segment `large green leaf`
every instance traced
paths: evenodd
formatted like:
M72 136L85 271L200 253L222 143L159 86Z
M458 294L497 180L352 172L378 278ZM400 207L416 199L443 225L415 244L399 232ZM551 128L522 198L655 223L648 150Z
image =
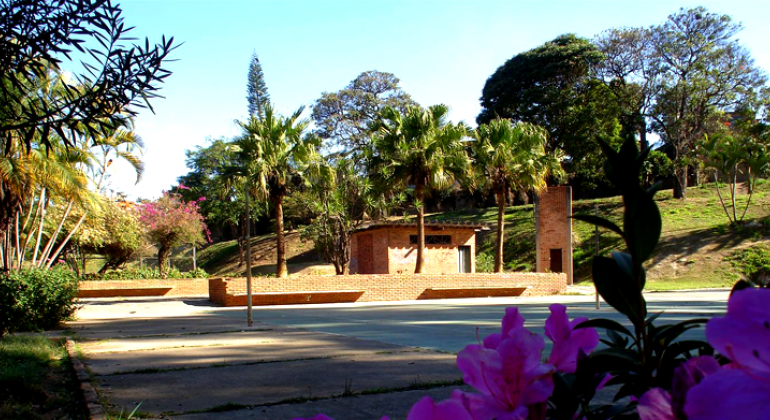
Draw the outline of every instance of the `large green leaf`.
M622 237L625 238L623 231L614 223L602 217L592 215L582 214L572 215L573 219L582 221L601 227L605 228L616 233Z
M593 272L593 280L598 291L604 300L614 308L628 317L636 325L642 325L646 314L646 310L644 299L633 278L628 276L613 258L598 256L594 258L592 270Z

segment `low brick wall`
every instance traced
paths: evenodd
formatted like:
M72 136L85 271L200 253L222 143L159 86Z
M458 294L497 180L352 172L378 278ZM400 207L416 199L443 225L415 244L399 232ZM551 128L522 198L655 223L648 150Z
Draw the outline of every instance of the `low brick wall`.
M202 278L196 279L158 279L124 280L84 281L79 282L80 290L78 298L96 297L137 296L206 296L209 292L209 288L208 279Z
M257 277L252 280L252 293L300 292L309 295L313 292L354 290L363 292L357 300L361 302L376 301L392 301L425 299L430 297L430 288L462 288L485 287L495 288L528 286L528 289L521 295L548 295L566 291L566 275L562 273L472 273L470 274L423 274L363 275L308 275L294 276L284 279ZM224 306L246 306L246 278L213 278L208 281L210 300ZM455 295L446 297L463 297L462 291L458 290ZM252 301L256 306L261 300L255 296ZM447 296L447 290L441 294Z

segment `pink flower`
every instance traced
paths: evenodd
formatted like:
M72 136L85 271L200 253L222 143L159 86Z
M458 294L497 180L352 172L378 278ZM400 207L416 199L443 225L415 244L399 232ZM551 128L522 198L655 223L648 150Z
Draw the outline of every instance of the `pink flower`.
M742 420L766 419L770 418L770 305L770 289L745 289L732 293L728 303L728 310L725 317L716 317L707 322L706 335L709 342L718 352L730 359L731 363L724 368L709 376L689 391L684 409L688 419L693 420L721 419L734 417L737 412Z
M659 388L653 388L640 397L638 410L641 420L684 420L689 419L684 410L686 401L690 398L688 391L708 376L718 372L721 368L718 362L711 356L699 356L688 360L674 370L671 393Z
M578 359L582 355L588 355L599 343L599 336L593 327L574 330L575 326L588 320L587 318L575 318L571 323L566 313L566 306L559 304L553 304L549 307L551 314L545 322L545 334L553 343L553 348L547 362L555 366L557 370L566 373L575 373Z
M296 418L292 420L335 420L323 414L319 414L311 418ZM387 416L385 416L380 419L382 420L389 420Z
M190 190L190 188L186 186L182 183L180 181L179 187L177 187L181 190Z
M464 381L478 390L480 394L457 392L453 395L453 399L460 400L475 420L508 419L526 419L529 412L528 406L546 401L553 391L554 387L552 376L555 367L540 362L544 341L542 337L529 331L523 327L523 320L517 312L507 310L503 323L503 336L495 348L485 347L495 343L498 339L485 340L485 345L470 345L458 353L457 362L458 367L464 374Z
M488 335L484 340L484 348L496 349L500 343L509 333L512 329L522 327L524 326L524 319L516 307L509 307L505 309L505 314L502 320L502 333L496 333Z
M474 420L460 401L453 399L448 399L437 404L429 397L424 397L414 405L410 410L407 416L407 420Z

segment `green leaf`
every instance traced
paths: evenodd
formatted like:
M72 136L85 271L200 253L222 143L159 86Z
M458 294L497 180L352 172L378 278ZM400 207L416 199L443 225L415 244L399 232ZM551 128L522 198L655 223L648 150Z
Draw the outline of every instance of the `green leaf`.
M600 318L595 318L583 322L575 326L574 329L589 328L589 327L598 328L602 328L607 330L611 330L625 334L633 337L632 332L618 322L610 319Z
M624 225L629 251L641 262L646 261L650 256L656 247L660 237L662 226L662 221L659 210L651 195L640 189L632 194L624 195L624 199L626 203L626 210L624 216Z
M597 290L604 300L614 308L628 317L634 325L643 325L646 314L644 299L633 278L628 276L625 272L614 259L605 257L595 257L593 261L593 280Z
M623 231L614 223L604 218L598 216L583 214L572 215L573 219L582 221L601 227L605 228L616 233L622 237L625 238Z
M632 349L611 348L593 351L584 361L593 367L596 372L619 372L626 373L639 372L643 369L638 353Z

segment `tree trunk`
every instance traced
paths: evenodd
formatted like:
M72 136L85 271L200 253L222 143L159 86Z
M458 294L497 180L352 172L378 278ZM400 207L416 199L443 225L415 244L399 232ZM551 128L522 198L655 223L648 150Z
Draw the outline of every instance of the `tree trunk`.
M251 327L253 325L252 308L252 270L251 247L251 227L250 223L245 223L245 238L246 245L245 249L246 255L246 267L247 289L247 326ZM249 200L250 193L247 186L245 193L245 205L246 219L248 222L249 215L250 215Z
M424 271L424 260L425 240L424 217L424 186L419 180L415 186L415 201L419 202L417 209L417 235L418 239L416 261L415 274L422 274Z
M274 198L273 202L275 210L276 228L277 261L276 274L278 278L284 278L288 277L288 273L286 261L285 243L284 234L283 211L282 206L283 196L281 195Z
M497 273L503 273L503 261L504 255L503 251L504 237L504 225L505 203L506 205L504 190L501 189L495 192L498 206L497 224L498 224L494 272Z
M161 244L158 250L158 263L159 271L161 278L166 278L167 274L166 273L166 269L167 261L171 251L170 247L165 244Z
M686 199L686 195L688 171L688 167L689 166L685 165L677 169L675 173L675 179L673 197L679 199Z

